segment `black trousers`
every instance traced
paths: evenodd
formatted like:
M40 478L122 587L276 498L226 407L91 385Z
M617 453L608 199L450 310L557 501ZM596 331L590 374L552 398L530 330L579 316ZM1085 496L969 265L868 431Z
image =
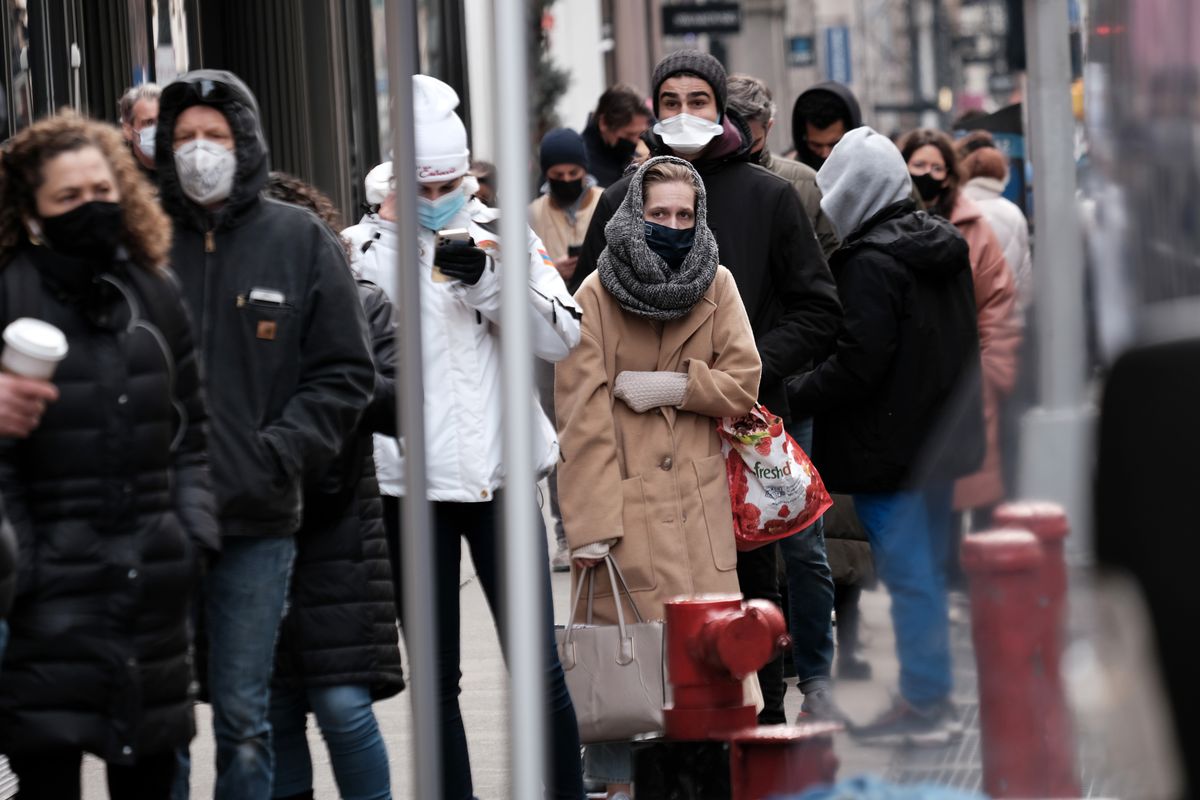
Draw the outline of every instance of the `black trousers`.
M82 751L63 750L44 754L9 757L9 763L19 782L18 800L81 800L81 769ZM175 751L143 756L133 765L107 764L107 783L111 800L166 800L170 797L177 764Z

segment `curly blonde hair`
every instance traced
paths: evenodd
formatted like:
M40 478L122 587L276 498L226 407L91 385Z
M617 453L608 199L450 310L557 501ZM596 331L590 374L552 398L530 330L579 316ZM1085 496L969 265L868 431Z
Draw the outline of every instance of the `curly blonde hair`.
M96 147L108 162L120 195L119 203L122 213L122 240L135 264L152 271L166 266L171 244L172 230L170 220L158 204L151 187L139 171L118 130L110 125L84 118L69 109L20 131L5 144L0 162L0 267L6 264L30 242L24 220L37 217L35 195L43 180L42 167L57 156L89 147Z

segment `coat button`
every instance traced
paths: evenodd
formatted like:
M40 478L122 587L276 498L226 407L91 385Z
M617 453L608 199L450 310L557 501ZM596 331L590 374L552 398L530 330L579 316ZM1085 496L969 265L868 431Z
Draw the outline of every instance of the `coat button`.
M671 470L673 465L672 457L665 457L660 464L660 468L665 471Z
M488 498L489 494L487 490L483 490L480 494L481 498L486 499Z
M132 755L133 751L131 746L126 745L122 749L122 754L127 756Z
M121 394L117 400L118 404L123 405L127 403L129 398L127 394Z
M137 659L134 657L129 657L126 662L127 666L132 669L137 667Z
M128 572L128 579L133 580L138 577L138 570L135 568L131 568Z

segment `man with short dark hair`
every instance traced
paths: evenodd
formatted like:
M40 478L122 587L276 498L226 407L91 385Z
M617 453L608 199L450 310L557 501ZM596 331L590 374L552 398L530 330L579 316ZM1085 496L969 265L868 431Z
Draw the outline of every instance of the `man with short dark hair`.
M128 144L139 166L148 177L153 178L155 170L155 138L159 109L160 87L152 83L146 83L128 89L118 101L118 109L123 137Z
M834 147L847 132L862 125L862 117L859 103L849 87L834 81L828 81L812 87L798 97L793 107L792 132L796 153L796 159L816 170L820 169Z
M624 84L617 84L606 90L599 99L596 109L590 116L582 135L587 153L590 172L601 188L606 188L620 179L633 160L640 138L648 129L652 121L651 115L638 91Z
M772 412L790 420L783 382L826 353L842 315L836 287L810 223L791 184L751 161L752 136L744 120L727 105L727 76L721 63L707 53L683 49L664 57L653 74L654 109L661 122L653 127L655 155L674 155L692 162L704 181L707 195L707 222L717 240L721 262L735 278L753 330L762 363L759 398ZM630 181L626 177L605 191L593 216L571 287L573 291L592 270L605 246L605 226L623 200ZM738 576L744 595L780 602L775 547L738 554ZM760 718L765 723L784 722L782 664L780 659L761 675L767 707ZM832 706L827 679L803 687L808 705Z

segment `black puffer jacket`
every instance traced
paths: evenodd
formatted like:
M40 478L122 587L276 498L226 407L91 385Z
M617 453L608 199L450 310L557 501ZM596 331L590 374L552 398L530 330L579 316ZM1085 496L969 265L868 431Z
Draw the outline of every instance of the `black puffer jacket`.
M830 491L846 494L895 491L970 474L982 462L984 443L979 345L972 278L966 242L950 223L919 211L907 200L882 210L846 241L831 259L845 314L833 353L813 370L788 382L792 411L815 415L813 460Z
M0 620L6 619L11 610L16 588L16 577L18 552L15 533L1 507L0 510Z
M340 242L315 215L298 207L259 196L270 170L255 98L240 80L226 72L199 69L184 76L164 90L159 115L156 156L163 205L176 223L172 259L198 330L197 339L210 392L210 444L222 532L227 535L284 536L300 529L303 484L325 471L355 427L371 395L373 376L365 320ZM232 197L212 214L185 197L180 186L173 155L174 130L181 111L200 102L199 93L206 90L235 133L237 164Z
M374 474L371 433L395 432L394 343L394 308L382 290L367 281L360 281L360 295L371 327L377 373L375 397L356 438L348 443L341 457L317 486L305 491L305 519L297 538L297 555L292 579L289 612L282 626L276 653L275 682L290 688L337 685L366 685L376 700L397 694L404 686L396 623L396 608L378 487Z
M190 589L197 577L198 548L216 549L219 540L205 450L205 411L187 315L176 284L167 276L117 262L110 277L93 283L91 268L38 247L26 250L0 271L0 328L19 315L41 318L65 331L70 349L54 378L60 394L29 439L0 441L0 491L21 545L17 598L9 620L11 635L0 677L0 751L13 755L60 749L85 750L113 762L127 762L147 753L167 752L189 741L194 731L187 618Z
M725 113L724 132L694 164L706 184L708 223L718 243L720 262L733 274L753 330L762 365L759 398L774 413L789 418L783 382L827 351L841 316L836 287L810 223L791 184L762 167L748 162L751 138L744 124L732 110ZM604 227L623 201L631 178L625 177L606 190L597 204L570 287L573 292L594 269L606 243ZM672 154L660 142L655 154Z

